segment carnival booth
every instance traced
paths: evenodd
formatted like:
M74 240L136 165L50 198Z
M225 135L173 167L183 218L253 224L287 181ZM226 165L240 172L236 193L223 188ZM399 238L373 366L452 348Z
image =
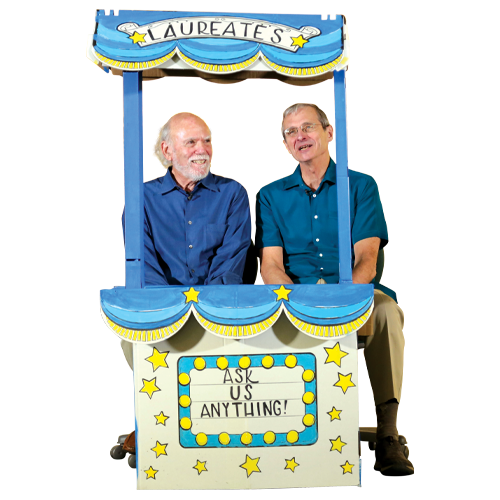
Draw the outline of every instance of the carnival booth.
M357 331L369 318L373 305L373 285L352 285L349 193L346 128L345 71L348 60L347 35L344 16L323 19L314 15L288 15L120 11L117 15L98 10L96 28L87 56L105 72L124 77L126 286L100 291L103 320L118 337L133 344L137 479L139 489L236 489L347 485L360 485L357 373ZM250 78L276 78L286 83L306 85L334 78L340 281L338 285L270 285L185 286L144 287L142 133L142 80L177 76L199 77L217 82Z

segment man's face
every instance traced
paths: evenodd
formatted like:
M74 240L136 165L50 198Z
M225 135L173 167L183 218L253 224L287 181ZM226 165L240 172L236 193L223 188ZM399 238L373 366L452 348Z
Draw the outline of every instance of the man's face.
M332 141L333 137L333 127L329 126L325 129L321 126L316 112L314 108L306 107L300 109L297 113L288 115L283 122L283 126L284 130L296 128L298 133L294 136L290 137L285 134L286 139L284 143L288 151L299 163L308 162L322 157L329 158L328 143ZM310 133L303 132L301 128L304 124L316 124L315 129Z
M173 168L179 172L186 178L192 181L198 181L206 177L210 170L210 165L212 154L211 134L206 124L199 118L192 116L190 117L181 119L172 124L171 131L172 144L162 143L162 150L165 157L172 162Z

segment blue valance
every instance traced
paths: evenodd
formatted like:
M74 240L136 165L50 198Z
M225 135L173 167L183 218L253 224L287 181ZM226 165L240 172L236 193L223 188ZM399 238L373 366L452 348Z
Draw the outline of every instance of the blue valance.
M141 71L157 67L168 67L167 63L175 54L190 66L207 73L233 73L247 69L260 59L275 71L292 76L306 77L344 68L348 58L344 20L342 16L324 19L317 15L279 15L183 12L121 11L115 16L112 10L108 16L103 10L98 10L91 51L94 61L109 67L125 70Z
M177 286L163 287L149 287L142 289L128 289L121 287L101 291L101 306L105 322L121 337L132 342L155 342L177 333L192 312L204 328L219 336L239 338L258 335L273 325L283 311L299 330L314 337L339 337L356 331L367 321L373 306L373 285L259 285L221 285L192 287Z

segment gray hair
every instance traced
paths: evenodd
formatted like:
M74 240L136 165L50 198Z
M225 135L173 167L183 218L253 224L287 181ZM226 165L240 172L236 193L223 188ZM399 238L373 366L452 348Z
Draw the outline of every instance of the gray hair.
M172 146L171 127L171 122L172 118L167 121L160 130L157 140L154 147L154 152L157 157L164 167L167 168L171 166L172 162L166 159L163 154L161 146L162 142L166 142L170 146Z
M285 110L283 114L283 118L282 122L281 131L284 139L286 142L286 138L284 132L283 124L286 117L292 114L297 113L301 109L309 107L314 109L317 113L318 119L323 129L326 129L330 124L328 119L325 113L318 106L314 104L304 103L296 103Z

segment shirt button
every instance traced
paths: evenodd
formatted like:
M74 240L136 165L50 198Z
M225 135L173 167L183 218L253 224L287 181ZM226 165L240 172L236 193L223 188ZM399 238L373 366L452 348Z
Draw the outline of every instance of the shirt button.
M316 242L319 242L319 238L316 238Z
M193 269L191 269L191 273L193 273L194 275L195 271L194 269Z
M316 215L313 217L316 219L319 217Z
M189 248L192 249L194 247L191 245L189 245Z
M324 268L320 268L321 272L323 269Z
M313 194L314 199L316 196L316 194Z
M322 257L324 255L320 253L319 256Z
M192 223L192 221L188 221L188 224L191 225Z

